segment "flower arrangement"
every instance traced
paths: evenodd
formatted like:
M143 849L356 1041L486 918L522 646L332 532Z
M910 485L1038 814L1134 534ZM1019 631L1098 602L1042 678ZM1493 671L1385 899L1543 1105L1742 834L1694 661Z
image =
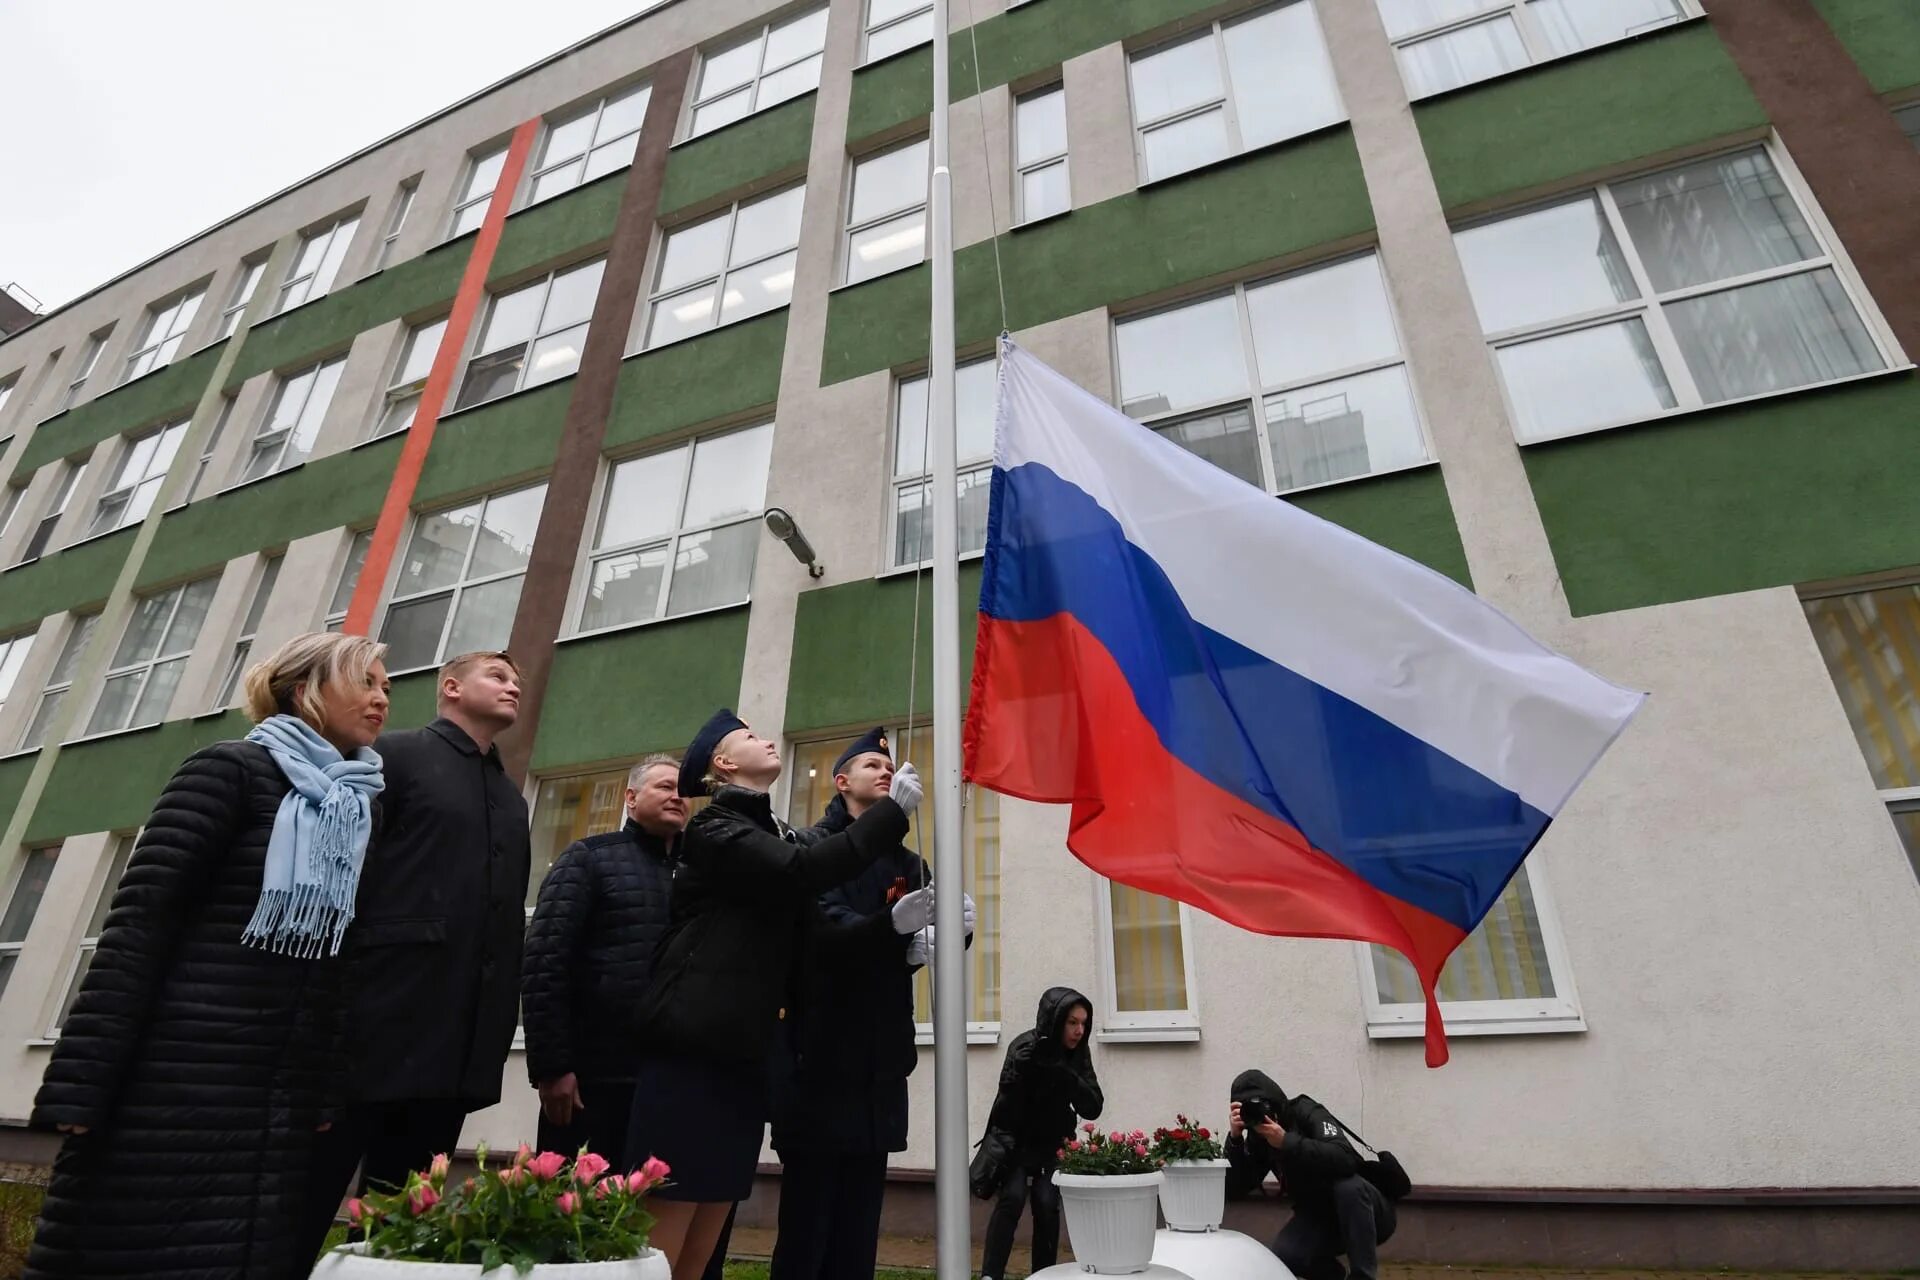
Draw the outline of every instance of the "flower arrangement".
M1094 1123L1082 1124L1083 1137L1069 1140L1058 1152L1059 1172L1070 1175L1115 1176L1153 1173L1161 1169L1164 1161L1148 1147L1148 1138L1143 1131L1102 1133Z
M1153 1156L1165 1163L1180 1161L1209 1161L1223 1158L1222 1143L1214 1139L1209 1129L1198 1125L1184 1115L1177 1115L1174 1126L1157 1128L1154 1132L1150 1149Z
M368 1257L407 1261L472 1264L488 1269L510 1266L522 1275L541 1263L578 1263L631 1259L644 1254L653 1220L644 1203L647 1194L666 1180L668 1166L654 1157L630 1175L610 1171L609 1161L584 1149L571 1161L557 1152L536 1153L522 1144L509 1165L490 1169L483 1146L477 1174L449 1187L450 1160L444 1153L435 1157L428 1171L411 1173L405 1186L390 1194L371 1194L348 1202L349 1218L364 1231Z

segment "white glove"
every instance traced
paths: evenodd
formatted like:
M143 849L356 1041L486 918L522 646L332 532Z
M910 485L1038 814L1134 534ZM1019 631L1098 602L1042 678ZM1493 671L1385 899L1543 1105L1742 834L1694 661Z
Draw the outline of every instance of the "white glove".
M923 797L923 785L914 765L908 762L902 764L894 774L890 786L890 795L904 812L911 816Z
M933 963L934 950L935 926L929 925L912 939L907 950L906 962L909 967L929 966Z
M916 934L928 925L934 909L934 892L932 885L903 895L892 907L892 926L895 932L901 935Z
M965 934L970 937L974 934L977 915L975 903L970 895L963 894L963 915Z

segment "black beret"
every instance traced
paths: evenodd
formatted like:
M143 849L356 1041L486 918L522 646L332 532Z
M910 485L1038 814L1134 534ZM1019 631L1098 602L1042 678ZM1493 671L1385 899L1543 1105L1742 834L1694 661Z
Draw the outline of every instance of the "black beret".
M679 774L678 791L684 797L697 797L707 795L708 791L704 779L709 770L714 750L727 735L746 726L730 709L722 708L713 715L696 734L685 752Z
M835 775L842 773L849 762L857 756L868 753L878 753L891 759L890 747L883 727L877 726L856 740L838 757L832 770Z

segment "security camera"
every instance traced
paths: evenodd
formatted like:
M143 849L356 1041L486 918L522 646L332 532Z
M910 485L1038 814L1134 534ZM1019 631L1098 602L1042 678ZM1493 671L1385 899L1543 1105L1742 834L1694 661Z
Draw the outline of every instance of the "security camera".
M818 579L824 575L824 567L816 562L814 550L789 512L782 508L772 507L765 511L763 518L768 530L789 549L796 559L806 567L811 578Z

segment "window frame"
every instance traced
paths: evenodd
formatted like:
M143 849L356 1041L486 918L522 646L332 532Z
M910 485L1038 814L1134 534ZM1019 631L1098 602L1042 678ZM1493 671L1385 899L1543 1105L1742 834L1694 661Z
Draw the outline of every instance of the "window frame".
M288 262L287 274L278 288L274 313L278 315L328 296L339 281L361 220L361 211L354 209L301 233L300 244ZM324 238L325 242L311 271L299 273L300 265L309 245ZM321 282L322 273L338 245L339 255L329 275ZM296 289L302 289L298 301L288 301ZM337 241L344 229L344 245Z
M397 549L396 565L405 557L425 518L478 503L481 509L475 522L473 534L463 555L459 577L445 585L417 591L405 596L393 595L386 599L379 613L378 626L369 631L384 643L394 607L431 599L444 595L451 598L431 660L420 665L390 670L393 677L437 668L448 656L447 643L458 616L462 600L467 591L515 578L524 579L530 565L477 577L469 576L485 522L487 504L537 488L541 490L542 510L548 493L549 479L544 477L536 480L414 513L409 522L408 535Z
M207 286L203 283L149 307L143 315L141 335L135 339L135 348L126 357L119 382L124 384L166 367L176 357L204 302ZM135 369L144 357L152 357L146 367Z
M97 914L101 921L99 932L83 935L75 944L61 984L56 989L60 994L52 1009L44 1040L57 1041L73 1001L77 1000L80 984L97 951L114 894L124 876L143 830L112 833L105 854L105 875L93 898L93 909L82 928L91 925L93 915Z
M1778 396L1791 395L1873 377L1906 367L1907 361L1810 190L1775 135L1762 140L1726 147L1582 186L1449 225L1453 235L1588 199L1594 200L1616 242L1638 296L1546 322L1486 332L1481 337L1492 358L1513 437L1521 448ZM1657 292L1613 193L1615 186L1750 152L1765 156L1821 251L1797 262ZM1813 275L1823 270L1832 272L1882 362L1881 369L1714 401L1704 401L1664 309L1671 305L1802 275ZM1613 419L1592 425L1542 431L1522 437L1522 419L1500 364L1500 350L1635 320L1642 322L1676 404L1657 413Z
M1200 1040L1202 1027L1191 907L1175 899L1166 899L1177 906L1187 1002L1185 1010L1120 1011L1118 1007L1119 978L1112 909L1112 888L1119 883L1097 873L1093 874L1100 956L1098 981L1101 1010L1092 1035L1097 1042L1118 1043L1190 1042Z
M748 271L783 256L794 254L797 266L799 245L804 223L804 182L738 200L703 217L662 230L651 290L647 297L641 324L642 350L655 350L792 306L792 287L785 302L762 310L743 313L730 319L723 318L727 280L738 273ZM741 210L801 192L800 216L795 220L793 244L737 265L730 265ZM693 230L724 217L728 220L727 233L719 259L719 273L680 283L667 292L660 292L657 284L666 265L667 247L674 235ZM714 292L709 323L703 328L655 343L650 339L657 308L661 303L711 287Z
M541 340L578 328L585 330L581 340L581 358L583 362L586 342L591 333L592 305L585 320L576 320L552 329L546 328L553 287L559 277L599 264L601 279L595 290L595 300L605 285L606 256L602 254L553 268L542 275L487 295L485 308L473 331L471 352L467 357L457 386L452 389L454 412L477 408L578 374L579 365L569 372L529 385L527 378L532 367L531 354ZM484 341L500 300L537 286L541 291L539 310L534 325L524 340L483 351L479 344ZM481 361L500 356L516 347L520 348L520 362L512 387L482 399L469 402L465 399L468 383Z
M388 217L388 226L378 247L370 269L365 275L371 276L383 270L390 264L395 245L402 233L416 201L423 175L416 174L400 183L393 208Z
M1410 101L1416 102L1508 76L1542 64L1573 57L1582 52L1628 41L1662 29L1681 25L1702 15L1698 0L1671 0L1680 11L1673 17L1605 41L1563 53L1553 52L1534 12L1534 0L1483 0L1486 8L1458 17L1411 30L1399 36L1388 35L1394 59ZM1416 94L1408 81L1404 49L1481 25L1504 20L1510 21L1528 58L1525 63L1481 78ZM1387 13L1380 11L1383 27L1387 27Z
M203 583L213 583L217 594L218 575L205 575L136 598L109 661L118 656L118 649L137 620L139 606L146 600L167 594L172 597L164 625L159 628L159 642L154 652L146 658L105 668L91 694L88 717L80 738L103 737L164 723L173 705L180 697L183 687L178 684L156 720L137 720L139 708L158 666L176 661L182 663L182 677L186 674L185 664L190 661L205 629L206 617L183 649L169 650L164 647L178 618L180 608L188 592ZM95 727L94 720L101 713L106 688L112 681L138 673L138 688L128 707L126 722L113 727ZM210 614L215 596L210 592L207 602Z
M28 629L0 635L0 712L12 700L18 677L39 636L40 627L37 623Z
M1059 152L1022 164L1020 160L1021 135L1019 125L1021 107L1026 103L1055 94L1060 95L1063 118L1066 112L1064 80L1057 80L1013 96L1011 120L1013 184L1013 225L1017 227L1065 215L1073 211L1071 187L1071 138L1067 139ZM1025 208L1025 180L1028 176L1057 165L1064 170L1068 183L1067 203L1063 208L1042 214L1030 215Z
M433 366L437 362L440 347L444 345L450 316L438 316L408 326L396 353L388 385L378 405L378 410L365 440L370 441L407 433L418 415L418 402L423 395L426 383L431 379ZM418 378L403 382L392 381L405 372L416 338L436 325L440 327L440 338L436 341L434 356L428 360L427 372ZM409 399L416 402L405 427L388 429L386 425L395 405Z
M43 715L50 717L46 728L51 728L51 716L57 714L57 707L50 711L47 705L50 699L63 699L72 692L75 677L71 671L62 678L59 671L71 652L73 665L78 664L82 652L90 642L102 615L99 609L73 616L39 694L35 701L33 712L22 729L17 751L37 750L46 744L45 736L34 741L35 729L40 728Z
M329 610L322 620L322 630L331 632L343 629L353 596L357 591L359 578L364 571L367 550L361 550L356 564L355 548L360 546L363 538L367 549L371 546L374 532L373 528L351 531L343 559L333 577L334 588L328 597ZM343 589L347 590L347 606L339 609L330 608L338 599ZM347 575L352 569L352 585L348 586Z
M850 287L923 265L928 261L930 253L931 144L929 135L921 135L851 157L847 170L840 241L840 287ZM859 171L862 165L917 146L926 147L928 182L919 201L892 208L856 223L853 219L853 207ZM921 254L919 260L853 279L854 260L853 243L857 235L917 211L922 215Z
M313 456L311 450L297 462L290 464L286 461L288 449L313 404L314 393L327 369L331 367L341 370L333 376L326 403L319 407L320 418L312 425L316 444L341 378L347 358L345 354L324 358L277 377L271 394L262 408L233 487L266 479L303 464ZM279 441L273 448L274 461L271 467L256 474L249 474L266 440L276 433L267 429L274 420L287 390L295 381L308 375L312 377L302 393L300 406L289 424L278 429Z
M256 294L263 279L270 254L261 253L241 260L239 273L232 288L229 302L222 312L218 328L214 336L215 342L232 336L246 308Z
M284 561L284 552L274 552L263 555L253 574L253 586L246 611L242 615L239 635L232 646L225 672L216 686L215 695L207 710L210 714L230 707L241 690L242 679L264 614Z
M25 564L43 557L52 550L51 543L59 523L71 502L87 463L67 458L55 464L63 468L53 487L50 499L43 508L23 548L21 557L15 564Z
M642 79L604 92L589 106L582 104L555 117L543 119L539 139L540 165L529 167L526 189L528 207L556 198L598 179L631 167L644 124L645 110L641 113L643 124L601 142L598 135L609 101L635 94L646 94L650 106L653 87L651 81ZM545 153L557 130L592 116L593 126L582 150L556 160ZM635 148L622 164L592 177L586 176L586 169L594 153L630 137ZM581 163L581 177L570 185L543 194L539 193L541 179L576 163Z
M24 504L27 485L7 483L4 487L4 492L0 494L0 541L4 538L13 518Z
M10 913L14 902L26 880L34 858L44 854L50 863L47 885L43 886L32 912L27 916L21 938L17 941L0 941L0 956L12 958L0 971L0 992L4 991L18 965L33 925L44 902L45 894L57 869L59 858L64 846L63 840L23 846L11 878L11 882L4 904L0 904L0 916Z
M16 391L22 374L17 372L4 378L0 378L0 416L4 414L7 405Z
M911 51L933 41L937 33L931 28L939 15L934 0L921 0L909 11L888 19L876 25L872 19L872 0L866 0L863 11L860 66L864 67ZM872 40L876 34L908 25L923 18L927 19L930 30L927 39L902 46L876 58L871 51Z
M83 539L101 536L138 522L156 505L167 474L188 431L191 418L180 418L145 431L125 437L120 446L113 474L107 483L118 485L102 492L96 500L95 511ZM129 478L126 470L141 446L150 440L158 442L139 476ZM140 489L149 484L154 486L153 497L138 515L132 514ZM109 516L110 503L119 503L111 524L103 525L102 521Z
M106 345L112 334L114 326L110 325L89 335L86 340L87 344L77 372L66 387L54 411L55 415L66 412L73 407L80 392L95 370Z
M911 383L930 380L930 370L915 372L892 379L888 442L889 446L888 507L880 576L920 572L933 566L930 527L928 556L916 562L900 562L894 558L900 543L901 497L909 489L924 487L930 494L932 485L931 467L910 475L897 472L897 453L899 445L904 388ZM985 455L958 455L956 459L956 485L983 471L991 472L995 460L990 447ZM998 365L997 353L955 362L956 387L962 370L988 364ZM984 557L984 545L979 549L958 551L957 560L962 563ZM930 454L924 455L930 464Z
M764 81L812 59L820 59L824 70L825 35L820 48L771 68L764 64L772 29L791 24L825 11L827 5L815 4L778 15L760 24L754 36L712 43L699 51L697 64L689 77L685 124L680 141L689 141L721 130L819 90L818 76L811 89L765 104L760 101L760 91ZM732 52L749 43L758 43L757 71L745 85L738 85L704 99L696 98L706 65L713 57ZM750 107L744 115L706 129L698 128L699 111L744 90L750 97Z
M476 194L471 189L475 177L498 156L503 170L510 143L503 141L496 146L468 154L464 177L460 190L462 194L455 202L448 219L446 240L452 240L477 230L480 222L469 228L461 225L467 211L477 206L481 207L481 223L485 220L486 206L493 196L498 183L498 173L492 183Z

